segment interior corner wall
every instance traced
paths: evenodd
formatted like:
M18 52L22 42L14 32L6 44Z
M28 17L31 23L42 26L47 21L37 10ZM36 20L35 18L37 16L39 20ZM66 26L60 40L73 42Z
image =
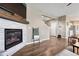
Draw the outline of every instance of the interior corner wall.
M48 25L44 23L44 22L41 16L42 16L42 12L41 12L38 10L28 6L28 3L27 6L27 20L29 21L28 28L28 38L29 42L32 41L32 28L37 28L38 27L39 28L39 32L40 40L48 39L50 35L49 30L50 32L49 28L50 29Z

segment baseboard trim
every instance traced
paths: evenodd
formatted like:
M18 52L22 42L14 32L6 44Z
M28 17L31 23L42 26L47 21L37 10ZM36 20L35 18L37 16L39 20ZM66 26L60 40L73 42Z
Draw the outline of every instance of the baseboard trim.
M40 40L40 42L42 42L46 40L49 40L49 37L48 39L44 39ZM30 42L25 45L33 44L33 42ZM39 41L37 41L34 43L38 43Z

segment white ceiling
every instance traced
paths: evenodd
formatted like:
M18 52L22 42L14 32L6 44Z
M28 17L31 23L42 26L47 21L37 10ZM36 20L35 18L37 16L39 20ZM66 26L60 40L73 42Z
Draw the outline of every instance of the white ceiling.
M73 3L69 6L65 6L69 3L32 3L27 5L31 5L30 6L41 11L48 14L48 16L60 16L64 15L71 16L79 16L79 3Z

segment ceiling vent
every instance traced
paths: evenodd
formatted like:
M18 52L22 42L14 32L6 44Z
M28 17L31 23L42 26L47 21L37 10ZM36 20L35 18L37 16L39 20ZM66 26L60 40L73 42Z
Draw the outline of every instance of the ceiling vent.
M65 6L69 6L73 3L69 3Z

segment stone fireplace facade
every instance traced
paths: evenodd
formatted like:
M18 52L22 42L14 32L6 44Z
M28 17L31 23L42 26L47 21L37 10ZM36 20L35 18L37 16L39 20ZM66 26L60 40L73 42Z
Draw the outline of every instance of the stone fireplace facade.
M20 49L23 48L29 42L27 41L27 25L26 24L17 23L17 22L9 21L9 20L7 20L0 18L0 55L4 55L5 56L14 54L16 52ZM7 39L7 33L10 33L8 35L9 36L9 39L11 35L13 36L11 37L13 41L11 41L10 42L8 41L8 43L6 43L8 39ZM16 38L16 36L14 36L19 34L19 36L17 36L18 38L20 38L20 40L19 39L16 39L16 40L15 39L13 40L13 37L15 37ZM15 32L15 35L12 33ZM9 32L6 32L9 31ZM11 34L10 34L11 33ZM5 40L6 39L6 40ZM9 46L10 45L10 46ZM8 47L7 47L8 46Z

